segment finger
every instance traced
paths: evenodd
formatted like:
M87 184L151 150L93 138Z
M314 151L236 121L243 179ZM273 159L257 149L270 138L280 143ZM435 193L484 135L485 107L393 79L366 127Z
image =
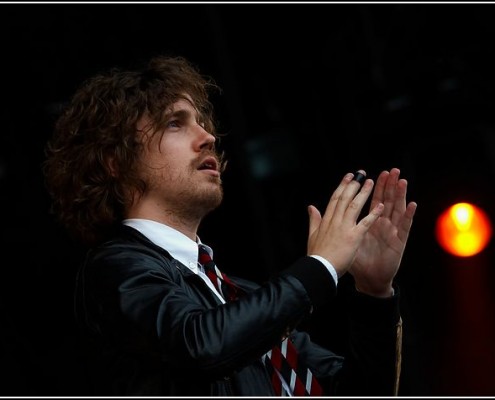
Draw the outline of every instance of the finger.
M356 195L360 193L361 185L359 181L363 179L367 175L363 169L356 172L356 173L344 189L341 194L337 203L336 201L333 219L336 219L341 222L345 216L355 216L354 223L364 204L361 200L363 196L359 196L356 200ZM365 190L366 199L368 198L369 192ZM369 185L365 180L366 187L369 189ZM353 179L357 177L358 180ZM348 210L350 206L351 210Z
M382 215L384 208L384 204L382 203L378 203L370 212L366 217L365 217L358 223L356 228L363 234L367 232L376 220Z
M398 168L391 168L389 175L384 188L384 210L382 216L386 218L390 218L394 209L395 201L396 188L400 171Z
M353 198L347 207L345 211L345 218L353 224L356 222L366 202L372 191L374 184L373 180L367 179L364 183L362 187L359 191Z
M412 224L413 220L417 207L417 202L410 202L407 206L397 233L402 242L406 243L404 242L407 240Z
M354 174L348 172L343 178L338 186L333 193L327 205L323 218L326 220L330 220L333 216L336 206L339 201L344 190L352 179Z
M379 203L383 203L384 201L384 196L385 186L388 179L389 173L387 170L381 172L376 181L375 187L372 199L371 201L370 210L374 208Z
M357 182L360 184L362 184L366 179L366 174L364 170L358 170L354 175L353 179L352 180Z
M319 211L316 207L315 207L311 205L309 207L308 205L309 223L309 236L310 238L313 234L318 228L321 222L321 215Z
M396 189L395 198L395 202L392 213L391 218L392 224L396 226L398 225L403 215L406 210L406 200L407 186L408 184L406 179L400 179L397 184Z

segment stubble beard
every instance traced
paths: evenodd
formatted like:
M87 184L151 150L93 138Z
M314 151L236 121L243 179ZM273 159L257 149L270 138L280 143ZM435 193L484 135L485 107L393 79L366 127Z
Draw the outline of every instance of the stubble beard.
M201 219L214 210L220 205L223 199L223 188L220 179L216 178L214 179L218 182L213 182L211 186L215 185L215 187L202 188L196 187L191 190L187 190L181 195L178 197L185 199L182 203L182 211L185 215L189 215L194 218Z
M223 186L220 178L214 177L209 177L209 182L196 182L192 181L178 185L184 188L180 191L176 192L173 198L169 198L169 205L173 203L173 213L179 218L183 220L202 220L208 214L217 208L221 203L223 199Z
M163 169L168 172L161 176L152 173L146 181L147 188L148 193L154 193L162 199L157 202L164 204L164 213L174 220L187 221L191 223L196 223L201 220L220 205L223 199L223 189L221 177L213 176L202 176L196 174L202 174L193 164L187 173L172 175L164 165ZM162 182L167 182L165 187Z

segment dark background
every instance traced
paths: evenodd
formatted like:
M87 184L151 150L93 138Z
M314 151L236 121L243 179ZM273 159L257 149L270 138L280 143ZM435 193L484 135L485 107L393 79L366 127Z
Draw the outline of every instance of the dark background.
M0 4L0 180L2 255L0 274L0 304L1 362L0 395L65 396L86 395L84 371L72 314L72 287L82 250L68 238L48 211L49 204L40 169L45 144L58 111L84 78L114 66L130 66L158 54L186 55L223 88L223 94L214 98L221 131L229 134L220 142L230 161L225 177L225 203L207 218L200 232L202 239L214 247L218 265L227 272L261 281L305 253L307 222L306 206L311 203L322 209L344 173L363 168L375 179L381 170L398 166L409 183L409 198L420 204L397 281L400 287L404 335L400 396L489 396L495 394L494 250L490 247L474 257L456 259L439 248L434 239L434 223L440 211L456 201L470 201L484 208L494 220L495 131L494 96L495 5L487 4L109 4ZM306 323L316 341L345 352L345 322L339 297L335 305L317 311L314 320ZM235 249L249 241L261 262L253 264ZM345 277L342 287L351 283Z

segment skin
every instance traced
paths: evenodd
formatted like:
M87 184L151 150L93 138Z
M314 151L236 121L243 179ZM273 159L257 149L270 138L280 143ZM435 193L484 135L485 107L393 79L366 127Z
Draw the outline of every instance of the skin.
M392 283L398 271L405 248L417 206L415 202L406 203L407 181L399 178L400 172L399 168L393 168L389 171L382 171L377 180L370 207L370 213L357 223L357 219L365 203L372 191L375 182L367 178L360 191L360 184L352 180L354 174L347 174L333 194L323 217L315 207L310 205L308 209L310 219L308 245L308 254L318 254L330 261L340 277L348 270L354 277L357 290L376 297L388 297L393 294Z
M309 218L308 253L323 256L334 266L339 277L348 271L354 276L357 290L376 297L388 297L393 293L392 282L399 268L417 205L413 201L406 205L407 180L399 179L400 169L395 168L380 173L373 193L374 182L367 178L362 186L352 179L354 174L346 174L332 195L323 215L312 204L308 208ZM141 173L150 187L143 196L134 195L134 200L127 210L126 218L143 218L157 221L171 226L193 240L197 239L197 231L204 216L221 204L223 194L219 163L213 152L215 137L206 131L198 121L198 116L191 100L181 99L168 111L171 117L164 131L152 136L146 129L150 121L145 115L139 122L137 128L145 145L141 160ZM373 191L369 214L357 221L363 207Z
M198 114L190 101L180 100L174 104L168 124L162 132L152 135L145 130L150 121L145 115L138 123L138 130L141 134L144 145L144 151L141 157L141 172L149 188L143 196L134 195L134 200L126 213L126 218L143 218L157 221L173 227L191 239L196 241L196 234L202 218L221 203L223 196L222 183L219 168L219 163L213 151L216 138L206 131L198 121ZM209 168L200 168L206 164Z

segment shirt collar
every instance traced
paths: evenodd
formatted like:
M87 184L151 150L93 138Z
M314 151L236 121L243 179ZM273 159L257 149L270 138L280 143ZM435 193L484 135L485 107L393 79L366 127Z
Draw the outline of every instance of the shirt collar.
M176 259L187 267L196 274L198 273L198 243L201 243L199 237L197 238L198 242L192 240L180 232L169 226L155 221L144 219L124 219L123 224L131 227L137 230L155 244L168 251L172 257ZM203 244L207 248L211 255L213 253L210 247Z

